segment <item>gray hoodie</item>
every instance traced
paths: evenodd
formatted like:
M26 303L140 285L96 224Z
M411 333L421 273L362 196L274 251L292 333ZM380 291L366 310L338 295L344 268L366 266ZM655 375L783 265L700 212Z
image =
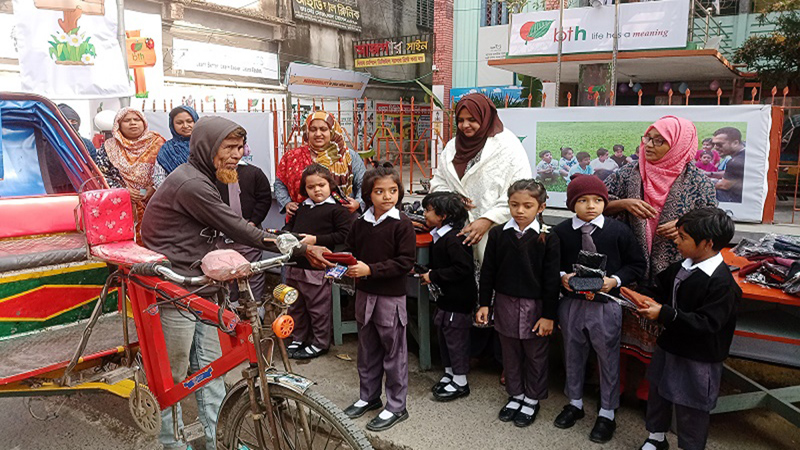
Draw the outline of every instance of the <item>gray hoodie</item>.
M200 268L190 268L216 247L216 235L220 232L237 243L277 252L276 246L271 243L265 243L263 239L270 236L262 230L249 224L224 203L215 184L216 174L213 159L223 140L240 125L216 115L201 118L196 124L190 140L190 153L188 164L181 165L168 176L149 201L143 218L141 234L146 247L167 256L177 273L192 276L201 274Z

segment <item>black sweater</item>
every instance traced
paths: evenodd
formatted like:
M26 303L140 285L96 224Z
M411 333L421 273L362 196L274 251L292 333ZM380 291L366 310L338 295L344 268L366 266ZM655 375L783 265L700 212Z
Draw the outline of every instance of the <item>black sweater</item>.
M237 166L237 171L239 179L239 185L241 190L240 199L242 210L242 217L249 222L253 223L260 228L261 224L266 217L271 206L272 198L271 189L269 180L262 170L256 166L248 164L241 164ZM218 180L214 180L220 193L222 199L226 204L230 205L228 190L228 186Z
M646 260L630 229L626 224L606 216L603 228L596 228L591 236L599 253L607 255L606 272L608 277L615 275L619 277L623 286L628 285L644 276L646 269ZM567 219L555 226L553 232L559 236L561 255L560 270L567 273L573 273L573 266L577 261L578 255L582 247L581 229L572 229L572 219ZM618 295L619 289L615 288L608 292L612 295ZM570 292L570 296L579 295Z
M461 313L472 313L477 300L477 287L475 283L475 267L472 247L463 244L464 236L457 236L458 230L452 229L437 240L431 247L430 265L430 278L441 290L443 295L438 298L437 305L442 311Z
M302 204L283 229L296 233L302 233L317 236L316 245L326 247L333 251L337 245L344 244L355 217L350 211L339 203L318 205L314 207ZM298 267L306 269L313 269L306 260L298 261Z
M654 298L663 305L658 320L665 327L657 341L658 345L667 352L689 359L706 362L720 362L727 358L734 334L736 322L736 311L742 296L742 292L725 263L721 263L710 277L700 269L696 269L689 277L680 284L677 294L677 308L672 307L672 294L675 277L681 267L681 263L675 263L657 275Z
M513 227L503 231L503 225L490 229L480 276L480 306L490 306L493 291L510 296L539 300L543 302L543 317L551 320L556 318L560 281L559 265L560 255L559 239L555 233L548 233L542 243L539 238L539 234L531 229L519 240Z
M400 220L389 218L375 226L362 218L355 220L346 239L346 247L356 258L369 266L372 275L357 280L357 289L371 294L393 296L406 295L406 277L414 266L416 251L416 240L414 228L410 219L404 214L400 212Z

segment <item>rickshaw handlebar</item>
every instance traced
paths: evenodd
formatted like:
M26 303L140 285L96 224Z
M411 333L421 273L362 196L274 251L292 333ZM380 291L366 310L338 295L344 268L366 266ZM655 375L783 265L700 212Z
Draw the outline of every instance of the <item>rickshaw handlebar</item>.
M213 280L206 275L190 277L181 275L172 270L169 261L155 261L157 262L137 263L132 265L130 271L130 275L154 276L179 285L201 285L210 284ZM251 263L251 271L253 274L262 272L271 268L282 265L291 258L291 254L285 254L279 256Z

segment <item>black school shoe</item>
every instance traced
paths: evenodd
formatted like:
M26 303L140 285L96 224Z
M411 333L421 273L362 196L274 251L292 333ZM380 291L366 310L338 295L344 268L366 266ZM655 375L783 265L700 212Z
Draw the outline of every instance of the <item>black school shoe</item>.
M287 353L288 357L294 359L295 357L295 353L301 350L305 347L305 343L298 341L292 341L287 347Z
M615 420L611 420L604 417L598 416L589 437L592 442L599 443L606 443L612 439L616 426Z
M313 359L328 353L328 349L324 349L314 350L310 344L296 351L293 355L293 359L302 360L309 359Z
M525 402L524 405L532 408L533 410L532 414L528 415L520 410L516 415L514 419L514 425L517 427L526 427L531 425L535 420L538 414L540 408L540 404L538 403L534 405L530 403Z
M380 398L368 402L366 406L357 407L354 403L349 406L343 411L350 419L354 419L363 416L366 412L381 408L383 406L382 402Z
M452 382L453 376L449 374L445 373L442 378L446 378L448 380L445 382L440 381L433 385L430 392L434 393L438 390L443 388L451 382Z
M665 437L664 441L659 441L652 439L648 438L640 448L640 450L648 443L652 445L657 449L655 450L668 450L669 448L669 444Z
M433 395L435 400L442 402L446 402L454 400L459 398L468 396L470 393L470 389L468 384L461 386L457 385L455 382L451 382L450 384L442 386L439 390L434 391ZM452 391L446 390L446 386L451 386L456 389Z
M367 423L366 428L370 431L378 432L387 430L391 428L398 423L405 420L410 416L405 408L402 412L398 413L392 413L392 417L388 419L381 419L378 415Z
M498 415L498 419L503 422L509 422L513 420L522 407L522 401L514 398L515 397L509 397L507 403L515 402L521 405L517 408L509 408L505 406L501 409Z
M576 422L584 417L585 413L583 409L580 409L570 404L566 404L563 408L562 412L555 418L554 424L557 428L566 429L570 428L575 425Z

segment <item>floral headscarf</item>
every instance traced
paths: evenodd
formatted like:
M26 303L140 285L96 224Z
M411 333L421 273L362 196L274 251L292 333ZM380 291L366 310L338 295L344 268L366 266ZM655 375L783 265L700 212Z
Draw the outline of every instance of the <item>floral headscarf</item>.
M113 138L106 141L104 146L109 160L119 171L122 177L128 186L136 188L147 188L153 185L152 177L158 153L165 141L163 137L156 132L150 131L144 113L129 107L121 109L116 115L112 131ZM138 138L131 140L124 137L120 130L120 123L125 116L132 112L139 116L144 125L144 130Z

